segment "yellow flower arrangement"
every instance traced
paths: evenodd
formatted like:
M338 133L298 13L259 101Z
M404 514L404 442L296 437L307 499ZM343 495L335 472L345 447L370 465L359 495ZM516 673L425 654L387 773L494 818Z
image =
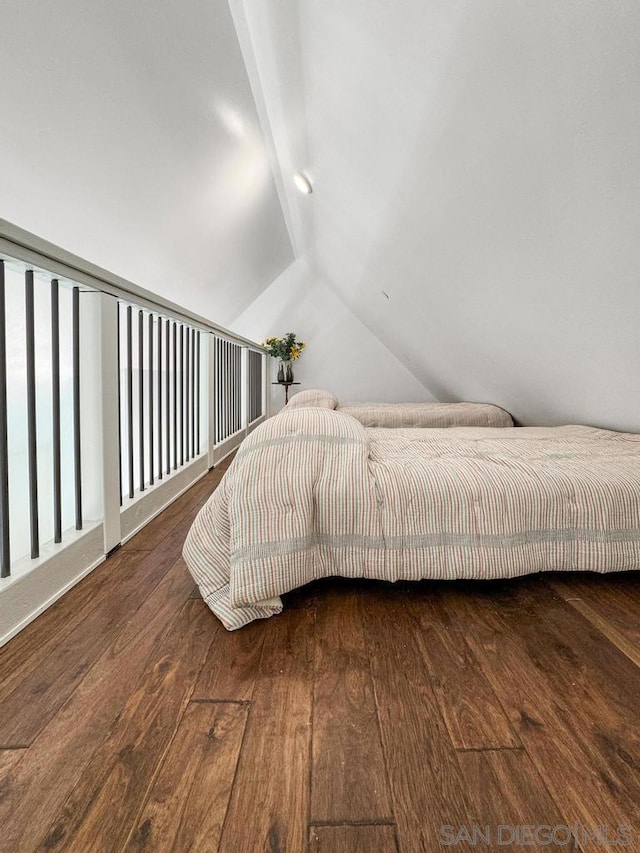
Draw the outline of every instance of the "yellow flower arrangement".
M271 356L285 361L298 359L306 345L304 342L296 341L296 335L292 332L288 332L283 338L273 337L267 338L262 344L269 352Z

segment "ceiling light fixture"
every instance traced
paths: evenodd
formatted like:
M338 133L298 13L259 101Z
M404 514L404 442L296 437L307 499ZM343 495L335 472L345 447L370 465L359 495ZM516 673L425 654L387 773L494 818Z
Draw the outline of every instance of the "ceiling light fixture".
M313 190L311 182L305 174L301 172L296 172L293 177L294 182L297 188L303 193L307 194L311 194Z

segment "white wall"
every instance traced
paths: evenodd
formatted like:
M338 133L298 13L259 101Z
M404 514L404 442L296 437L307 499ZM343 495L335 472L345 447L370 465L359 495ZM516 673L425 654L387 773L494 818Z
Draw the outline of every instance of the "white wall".
M62 0L52 3L6 0L2 6L2 48L0 62L0 216L91 261L223 324L236 315L292 261L293 255L227 0L191 0L187 5L166 0L95 0Z
M343 304L335 294L301 261L295 261L232 325L233 330L242 335L258 340L292 331L308 345L300 357L293 365L295 377L302 385L290 388L291 393L308 388L319 388L331 391L342 401L430 401L434 398L397 359L394 354L385 348ZM272 386L272 412L279 410L285 401L282 387ZM278 359L270 359L271 379L276 380Z
M304 132L295 125L284 166L288 172L299 157L315 178L309 207L297 208L301 232L312 230L309 259L317 272L377 337L440 399L494 400L525 423L585 422L640 432L640 336L638 332L640 243L640 4L635 0L446 0L282 2L243 0L276 139L286 154L287 116L304 116Z

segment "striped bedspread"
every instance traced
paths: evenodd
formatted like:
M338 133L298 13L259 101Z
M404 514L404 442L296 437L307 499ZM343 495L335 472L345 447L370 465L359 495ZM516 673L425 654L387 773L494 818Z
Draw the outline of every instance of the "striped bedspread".
M341 404L336 397L329 392L317 389L306 389L292 396L285 410L301 407L316 407L333 409L352 416L366 427L405 428L419 427L424 428L436 428L460 426L495 427L513 427L513 419L507 411L493 404L468 402L448 403L407 403L349 402Z
M640 568L640 436L584 427L529 428L369 429L341 411L318 408L295 408L265 422L246 439L220 485L196 518L184 547L184 557L207 603L229 630L281 611L280 594L320 577L335 575L379 578L387 580L433 578L497 578L551 570L615 571Z

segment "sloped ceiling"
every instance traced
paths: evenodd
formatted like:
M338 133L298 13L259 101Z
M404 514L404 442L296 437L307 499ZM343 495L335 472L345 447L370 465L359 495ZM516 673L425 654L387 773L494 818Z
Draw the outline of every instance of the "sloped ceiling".
M227 0L190 0L186 5L172 0L59 0L55 3L3 0L1 17L0 86L0 216L68 250L223 324L235 317L295 259L232 17Z
M507 407L523 424L581 422L640 431L640 336L637 319L640 315L640 4L631 0L409 0L278 0L230 0L237 28L250 43L259 93L282 171L286 210L297 251L357 316L438 399L490 400ZM303 198L292 189L290 178L295 169L305 169L314 181L314 195Z

